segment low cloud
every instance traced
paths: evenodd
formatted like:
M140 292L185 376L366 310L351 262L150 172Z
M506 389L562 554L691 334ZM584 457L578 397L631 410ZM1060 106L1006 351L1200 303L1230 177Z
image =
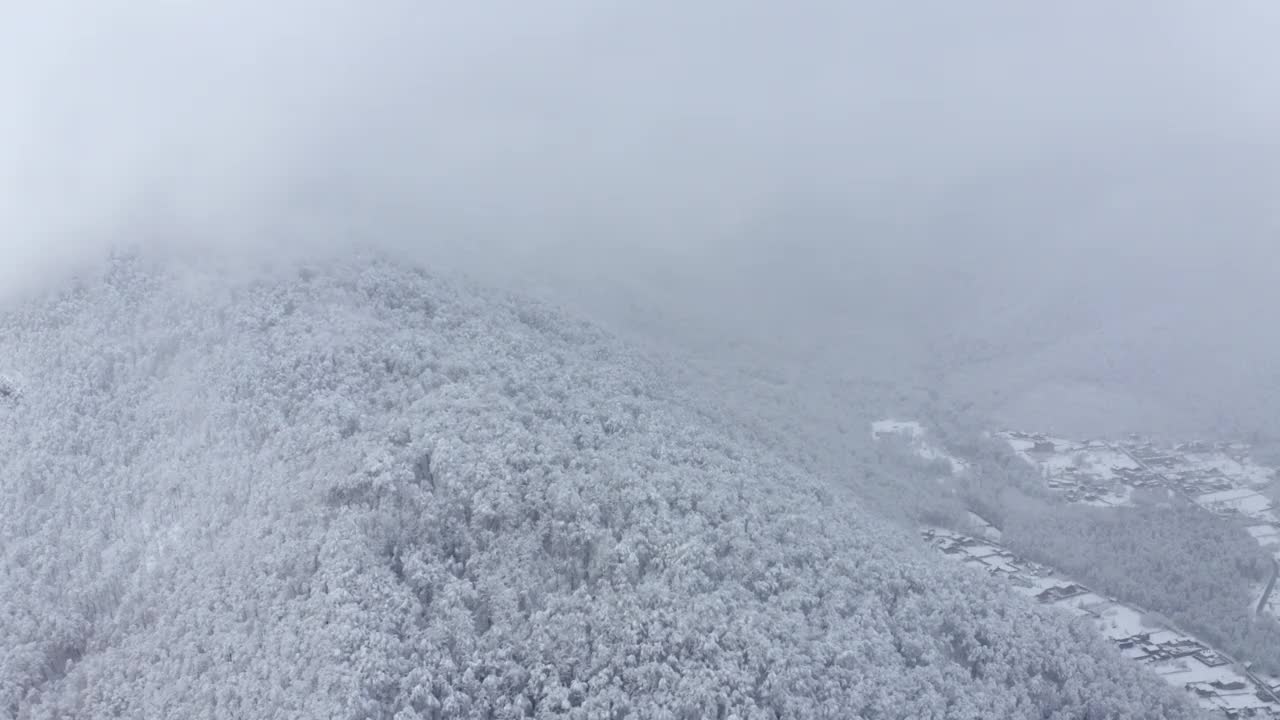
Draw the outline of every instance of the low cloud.
M375 242L477 269L524 263L573 269L582 283L607 282L644 264L674 267L722 293L705 301L735 303L723 288L766 287L776 301L821 315L821 308L888 297L895 305L986 313L1032 291L1054 302L1085 294L1103 305L1123 304L1209 277L1195 295L1208 298L1266 285L1259 270L1274 260L1278 159L1273 136L1280 104L1271 82L1280 66L1273 44L1280 16L1272 3L1077 3L1051 7L1016 4L768 2L545 3L317 2L58 0L5 11L0 49L0 189L0 284L28 286L121 243L242 252Z

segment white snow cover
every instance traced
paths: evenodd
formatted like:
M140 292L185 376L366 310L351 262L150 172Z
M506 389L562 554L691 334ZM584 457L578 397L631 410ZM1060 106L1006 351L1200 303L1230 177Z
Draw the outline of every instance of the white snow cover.
M1266 520L1274 519L1269 512L1272 506L1270 499L1254 490L1246 488L1235 489L1205 494L1198 497L1196 502L1201 505L1214 511L1226 509L1234 510L1246 516Z
M1280 528L1274 525L1266 524L1246 527L1246 530L1261 544L1265 547L1280 545Z
M896 434L904 435L910 439L915 440L923 438L925 434L925 430L922 424L916 421L905 421L889 419L885 419L872 422L872 430L873 438L878 439L883 435Z
M1241 479L1253 487L1263 486L1274 480L1275 470L1264 467L1249 459L1238 460L1220 453L1188 453L1183 456L1193 468L1202 471L1217 471L1229 477Z
M952 474L959 474L968 470L969 464L965 461L952 455L926 439L927 432L924 426L917 421L908 421L889 419L883 419L872 422L872 438L877 441L893 435L903 436L910 442L913 450L918 457L927 461L941 460L950 465Z
M1116 470L1135 469L1141 467L1127 455L1109 448L1089 448L1067 453L1061 453L1043 460L1040 464L1044 471L1050 474L1059 474L1070 469L1075 469L1105 481L1113 481L1118 477Z
M933 555L901 531L867 516L843 486L801 471L668 379L662 366L641 358L602 333L528 301L452 286L414 269L366 258L244 280L121 257L106 274L0 315L0 366L23 377L22 397L0 404L0 716L40 718L792 718L1193 717L1193 708L1154 677L1121 661L1096 634Z

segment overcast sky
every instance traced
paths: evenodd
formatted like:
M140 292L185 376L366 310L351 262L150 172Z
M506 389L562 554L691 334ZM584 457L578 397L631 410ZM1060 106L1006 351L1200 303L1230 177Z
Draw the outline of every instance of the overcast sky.
M1014 1L949 2L573 0L452 2L303 0L51 0L8 4L0 14L0 284L19 288L121 241L236 249L377 241L518 275L527 264L558 268L563 282L597 283L655 268L675 275L672 287L749 296L785 317L798 308L847 316L866 303L902 309L903 324L924 316L1028 320L1016 307L1032 294L1070 316L1085 297L1086 318L1154 301L1179 307L1224 295L1261 305L1274 281L1280 183L1276 130L1280 125L1280 6L1270 0L1033 3Z

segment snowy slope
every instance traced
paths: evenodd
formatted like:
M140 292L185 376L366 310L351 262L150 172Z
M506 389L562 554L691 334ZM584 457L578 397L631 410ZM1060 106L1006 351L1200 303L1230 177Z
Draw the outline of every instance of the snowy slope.
M990 581L934 557L917 542L865 514L851 497L687 401L664 368L643 360L600 331L525 300L448 284L416 270L367 257L245 279L122 257L106 274L0 316L0 371L19 389L0 400L0 715L17 717L420 718L1190 717L1194 712L1160 682L1123 662L1086 628L1068 625Z

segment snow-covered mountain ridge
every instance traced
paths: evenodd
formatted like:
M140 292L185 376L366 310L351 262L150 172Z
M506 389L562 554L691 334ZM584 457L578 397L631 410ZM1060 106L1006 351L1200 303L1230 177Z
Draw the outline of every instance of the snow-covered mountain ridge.
M444 282L414 269L367 257L234 281L209 272L121 258L105 274L0 315L0 372L22 382L0 405L0 714L22 717L649 718L791 718L1192 717L1195 711L1155 679L1120 661L1091 631L1031 606L997 584L936 559L904 532L868 515L849 492L804 470L665 382L668 372L600 331L532 302Z

